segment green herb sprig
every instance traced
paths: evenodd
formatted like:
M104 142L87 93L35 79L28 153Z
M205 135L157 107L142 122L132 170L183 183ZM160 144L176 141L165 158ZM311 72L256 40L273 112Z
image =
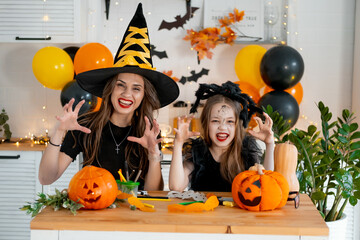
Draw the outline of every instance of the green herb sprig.
M56 211L62 208L69 209L75 216L76 214L78 209L84 207L83 205L74 201L69 199L68 196L67 190L64 190L60 192L58 189L55 189L55 195L46 195L43 193L38 193L38 197L39 197L34 203L28 202L27 201L28 205L25 205L19 210L26 211L27 214L31 214L32 217L35 217L44 207L49 206L50 206Z

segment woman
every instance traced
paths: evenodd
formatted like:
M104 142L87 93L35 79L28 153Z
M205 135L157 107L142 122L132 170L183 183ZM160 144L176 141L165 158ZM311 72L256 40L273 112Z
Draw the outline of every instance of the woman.
M184 161L182 161L182 147L184 142L189 138L200 135L198 132L189 132L189 126L192 117L179 117L174 144L173 157L170 168L169 184L170 190L182 191L190 184L190 188L197 191L231 191L231 187L232 181L237 174L247 169L256 163L260 162L261 153L259 148L256 143L255 138L263 141L266 145L266 152L264 162L265 169L273 169L274 160L273 155L274 141L272 129L272 119L264 112L265 120L264 124L259 117L254 117L259 126L260 132L249 130L247 135L246 128L252 114L256 111L262 112L256 108L254 103L246 94L242 93L238 86L230 82L221 85L223 86L202 84L196 94L198 98L191 111L195 112L200 100L208 98L205 104L200 118L202 126L203 137L192 140L190 146L185 147L186 152Z
M99 112L84 113L78 120L78 113L84 101L80 102L73 111L74 98L63 107L63 116L57 118L58 124L45 151L40 164L39 179L42 184L50 184L57 180L81 151L84 155L83 165L92 165L104 168L110 171L119 180L118 170L122 168L122 172L141 172L140 180L140 189L151 190L161 190L163 186L160 164L160 150L158 145L162 139L158 139L160 129L153 116L153 111L167 105L175 100L179 94L178 86L171 78L153 69L151 64L150 45L147 34L145 18L142 13L142 8L140 3L117 52L113 67L94 70L82 73L76 76L77 83L85 90L103 99ZM139 34L131 34L138 28ZM135 43L129 45L129 41ZM66 135L62 142L64 134Z

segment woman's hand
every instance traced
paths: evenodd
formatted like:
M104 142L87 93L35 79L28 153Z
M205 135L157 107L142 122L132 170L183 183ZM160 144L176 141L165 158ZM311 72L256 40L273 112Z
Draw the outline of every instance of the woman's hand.
M178 117L177 122L177 128L174 128L174 129L176 133L175 140L182 143L186 141L188 138L196 136L198 136L201 134L198 132L193 132L189 130L190 123L194 116L192 115L188 116L184 116Z
M150 156L160 156L160 150L158 146L158 145L162 140L162 138L157 138L160 132L160 128L159 125L155 119L153 121L153 125L152 129L150 129L151 125L149 120L146 116L144 117L146 126L144 134L141 138L139 138L132 136L130 136L126 139L129 141L135 142L141 145L148 150L149 157Z
M78 114L81 107L85 102L85 100L80 101L76 106L74 110L72 110L73 102L74 104L75 100L73 97L68 103L64 105L63 110L63 115L61 116L56 116L56 118L59 122L58 130L63 131L73 130L77 130L81 131L85 133L90 133L91 131L90 129L80 125L77 121L78 117Z
M274 135L272 129L273 122L269 115L265 113L262 114L265 116L265 122L263 123L261 119L258 117L254 117L254 118L258 125L260 130L257 132L256 132L252 130L248 130L248 133L254 137L262 141L266 144L274 144Z

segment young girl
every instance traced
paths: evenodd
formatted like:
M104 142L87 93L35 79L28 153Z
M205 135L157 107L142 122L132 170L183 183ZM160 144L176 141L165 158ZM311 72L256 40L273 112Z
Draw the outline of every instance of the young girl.
M137 173L141 170L140 184L139 188L149 190L162 190L163 184L160 165L160 150L158 144L162 141L158 137L160 130L153 116L154 111L171 103L179 96L179 90L177 84L169 77L153 69L151 64L150 45L147 33L146 23L142 11L141 3L138 8L130 24L117 53L113 67L94 70L78 74L75 79L84 90L102 98L102 103L99 111L85 114L78 119L78 113L84 101L80 102L73 111L74 98L63 107L63 116L56 118L59 122L43 155L39 171L39 179L41 184L50 184L57 180L79 153L83 152L84 160L83 165L92 165L104 168L112 173L115 179L119 179L118 169L122 169L124 176L126 171Z
M202 137L192 140L189 146L185 146L185 157L184 162L182 156L182 150L184 142L189 138L200 135L200 133L188 131L192 116L188 117L179 117L174 144L173 156L170 168L169 185L170 190L182 191L190 184L190 189L197 191L231 191L231 187L232 181L237 174L260 162L261 152L255 140L255 138L264 142L266 146L264 165L266 169L273 170L274 162L273 153L274 145L274 141L272 129L272 119L264 112L265 122L263 123L259 117L254 117L260 129L258 132L250 130L246 130L247 125L250 120L253 113L262 111L255 106L255 104L249 96L241 92L238 86L230 81L219 86L215 84L200 84L199 90L196 93L197 99L190 112L195 113L201 99L208 99L205 104L200 118L202 127Z

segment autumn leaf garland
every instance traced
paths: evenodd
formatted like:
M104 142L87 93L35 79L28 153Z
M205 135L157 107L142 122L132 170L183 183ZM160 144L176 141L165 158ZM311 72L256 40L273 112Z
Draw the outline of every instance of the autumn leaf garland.
M187 35L183 39L190 42L191 46L193 46L193 49L197 51L199 60L203 59L205 57L211 59L213 54L210 50L215 48L219 44L224 43L232 45L237 36L231 27L236 27L234 24L243 20L244 15L244 11L239 12L238 9L235 8L233 12L228 14L228 16L224 16L221 20L219 18L220 28L214 27L206 28L199 31L194 31L193 29L187 30Z

